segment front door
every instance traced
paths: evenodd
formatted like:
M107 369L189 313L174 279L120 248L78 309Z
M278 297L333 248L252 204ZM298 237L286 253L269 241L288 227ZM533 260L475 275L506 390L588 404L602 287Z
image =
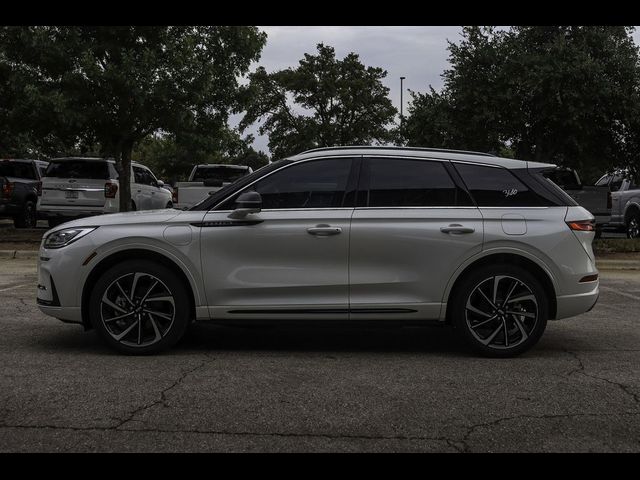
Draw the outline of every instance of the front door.
M202 268L210 314L213 319L249 319L253 318L294 319L346 319L348 315L348 268L350 221L353 210L347 185L354 182L351 172L353 162L350 157L312 160L288 165L251 184L206 214L201 225L201 246ZM261 193L263 210L239 220L230 219L229 214L235 207L235 200L240 193L251 190Z

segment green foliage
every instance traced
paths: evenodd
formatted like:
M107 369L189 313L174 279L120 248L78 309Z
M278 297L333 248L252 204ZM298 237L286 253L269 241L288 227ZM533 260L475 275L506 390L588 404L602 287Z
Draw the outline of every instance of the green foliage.
M251 137L242 138L236 131L225 130L223 136L217 139L212 136L198 136L167 134L158 134L146 138L136 146L132 155L132 159L148 166L166 182L174 183L178 181L186 181L191 170L195 164L211 163L221 163L247 165L256 169L269 162L269 157L262 151L257 152L249 145L252 141Z
M497 31L491 28L467 27L463 29L463 40L458 44L449 44L451 68L443 74L445 82L441 92L414 93L404 134L409 145L461 148L499 153L506 147L519 159L553 162L579 169L587 178L614 166L625 166L638 161L640 150L638 123L639 89L638 51L632 40L630 27L606 26L541 26L537 27L513 27L507 31Z
M225 143L220 139L228 134L227 122L229 113L242 107L237 77L247 73L250 63L257 60L267 36L253 27L213 26L128 26L108 27L86 26L78 27L38 26L34 27L1 27L0 32L0 67L9 77L20 79L18 107L3 102L0 112L15 119L21 116L20 110L30 109L30 114L14 130L34 137L44 132L61 140L64 148L98 145L102 154L114 156L122 180L121 211L129 208L128 177L133 147L149 135L159 131L170 132L180 139L213 137L211 142Z
M387 74L382 68L365 67L355 53L351 53L341 60L337 60L333 47L317 44L317 55L305 54L298 67L269 73L261 66L250 77L250 83L245 92L246 98L251 99L247 112L240 125L243 129L259 120L264 120L258 129L261 135L269 134L269 147L274 157L279 158L313 148L340 145L357 145L388 141L392 137L387 127L393 121L396 111L388 97L389 89L380 82Z

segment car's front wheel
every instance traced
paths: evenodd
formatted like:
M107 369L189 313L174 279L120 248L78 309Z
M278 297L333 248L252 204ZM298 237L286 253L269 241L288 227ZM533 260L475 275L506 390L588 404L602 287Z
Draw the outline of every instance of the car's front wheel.
M189 298L186 288L173 272L163 265L146 260L135 260L115 265L103 274L96 283L91 293L89 310L91 323L107 344L121 352L129 354L150 354L157 353L172 346L182 338L190 318Z
M14 218L14 224L15 228L35 228L37 225L36 202L28 200L24 204L22 212Z
M451 299L452 322L456 331L472 349L484 356L499 357L511 357L525 352L537 343L546 327L549 301L542 285L531 273L518 265L488 265L473 271L464 278Z

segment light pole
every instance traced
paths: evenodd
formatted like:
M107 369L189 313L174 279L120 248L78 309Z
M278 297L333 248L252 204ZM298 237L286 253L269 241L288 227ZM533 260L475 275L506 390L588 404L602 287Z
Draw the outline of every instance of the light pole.
M400 131L402 134L403 120L403 82L406 77L402 76L400 78L400 85L401 83L400 92Z

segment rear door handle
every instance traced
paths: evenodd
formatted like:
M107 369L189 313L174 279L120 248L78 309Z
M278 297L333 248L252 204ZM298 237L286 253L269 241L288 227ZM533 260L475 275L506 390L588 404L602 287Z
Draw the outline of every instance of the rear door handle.
M476 230L475 229L470 227L465 227L459 224L450 224L449 226L445 227L441 227L440 230L441 232L449 234L457 234L472 233Z
M321 236L329 236L339 234L343 231L340 227L332 227L328 225L318 225L315 227L311 227L307 229L307 232L312 235Z

